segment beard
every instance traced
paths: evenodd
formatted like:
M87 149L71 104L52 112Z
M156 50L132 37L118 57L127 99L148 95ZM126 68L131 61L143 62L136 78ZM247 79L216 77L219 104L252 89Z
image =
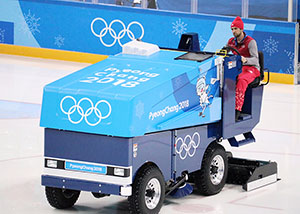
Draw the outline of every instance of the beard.
M241 32L237 32L234 34L234 38L235 37L237 38L241 36Z

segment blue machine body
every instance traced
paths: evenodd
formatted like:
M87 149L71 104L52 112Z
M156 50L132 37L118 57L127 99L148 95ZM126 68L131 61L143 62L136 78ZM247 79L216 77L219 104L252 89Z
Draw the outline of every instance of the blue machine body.
M204 59L200 61L177 59L186 52L162 50L149 56L120 55L114 56L69 75L46 86L44 92L41 119L41 126L45 127L45 169L42 179L42 185L61 188L80 190L125 196L131 196L131 186L138 170L146 163L153 163L162 171L165 181L177 179L184 171L193 172L200 169L203 156L206 149L210 143L222 138L228 139L232 146L237 146L254 141L251 131L259 121L262 91L262 86L246 92L251 99L245 103L245 111L250 112L245 120L236 122L234 118L235 92L235 80L242 67L239 56L221 57L213 54L201 53ZM236 141L234 137L238 134L245 134L245 141ZM223 72L225 77L220 78Z
M44 93L40 126L51 128L90 133L126 137L141 136L148 133L215 122L221 120L221 101L219 90L220 83L217 79L217 70L215 62L217 55L202 62L183 60L173 60L185 52L163 50L148 57L142 56L125 55L111 56L105 60L83 69L48 85L44 89ZM200 105L200 93L208 96ZM204 117L198 115L205 108ZM197 80L200 88L197 95Z

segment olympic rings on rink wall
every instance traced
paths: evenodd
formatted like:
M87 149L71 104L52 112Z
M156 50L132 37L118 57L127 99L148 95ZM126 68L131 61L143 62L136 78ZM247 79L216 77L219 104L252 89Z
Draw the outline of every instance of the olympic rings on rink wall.
M175 145L175 150L177 154L179 154L180 157L183 161L188 155L192 158L195 154L197 148L199 147L200 143L200 134L197 132L195 132L192 137L190 135L186 135L184 139L180 137L176 140ZM179 146L179 150L178 148Z
M96 18L92 21L91 26L91 30L94 35L99 38L102 44L107 47L111 47L115 45L115 44L117 40L119 44L122 48L123 46L123 45L120 40L125 37L126 34L132 40L138 39L136 38L142 39L144 35L144 29L142 25L139 22L135 21L132 22L126 27L124 23L120 20L116 19L111 22L108 27L108 25L107 22L102 18ZM94 24L96 21L100 21L104 23L105 27L101 29L99 34L97 34L94 30ZM137 38L134 34L130 29L130 27L133 25L137 25L140 27L141 31L141 35L138 37ZM107 35L107 33L114 39L112 43L111 44L107 44L107 43L103 41L103 37ZM113 24L114 24L117 23L121 24L121 25L123 29L119 32L117 34L116 30L113 29Z
M91 126L95 126L99 124L101 120L105 119L109 117L111 113L111 106L109 102L105 100L101 100L97 102L95 106L94 105L92 101L88 98L84 98L80 99L78 103L77 103L76 99L71 96L66 96L61 100L60 104L60 108L63 113L67 115L70 122L74 124L79 124L83 119L84 118L86 123ZM104 116L99 108L100 103L104 103L108 108L109 109L107 114L105 115ZM72 101L73 105L67 109L63 108L65 102L68 102L65 100L69 100ZM95 123L91 123L88 119L89 115L90 117L95 116L93 117L97 119ZM89 107L87 108L85 107L86 110L84 112L84 108L80 105L85 101L88 105L84 105ZM77 113L78 113L79 116L76 120L70 116ZM93 115L91 114L94 113Z

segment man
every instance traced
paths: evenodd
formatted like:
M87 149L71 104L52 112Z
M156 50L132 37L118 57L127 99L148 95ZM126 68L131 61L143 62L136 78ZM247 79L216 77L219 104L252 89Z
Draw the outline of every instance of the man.
M258 56L258 51L256 41L251 37L245 34L244 29L244 24L241 18L237 16L231 25L231 29L234 37L230 38L227 45L234 48L238 50L241 56L242 64L243 64L242 71L237 77L236 90L236 96L235 98L236 102L235 106L236 112L236 121L239 118L244 101L245 93L248 86L256 77L260 76L260 71ZM232 54L237 54L234 50Z

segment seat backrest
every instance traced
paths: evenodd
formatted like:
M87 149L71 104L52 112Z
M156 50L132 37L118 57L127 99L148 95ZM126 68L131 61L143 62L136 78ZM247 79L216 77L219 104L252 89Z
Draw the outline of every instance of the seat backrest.
M264 78L264 56L262 51L258 51L258 56L260 68L260 80L263 80Z
M263 52L259 51L258 52L258 57L260 68L260 76L255 78L248 86L250 88L254 88L260 85L260 80L261 82L264 78L264 57Z

